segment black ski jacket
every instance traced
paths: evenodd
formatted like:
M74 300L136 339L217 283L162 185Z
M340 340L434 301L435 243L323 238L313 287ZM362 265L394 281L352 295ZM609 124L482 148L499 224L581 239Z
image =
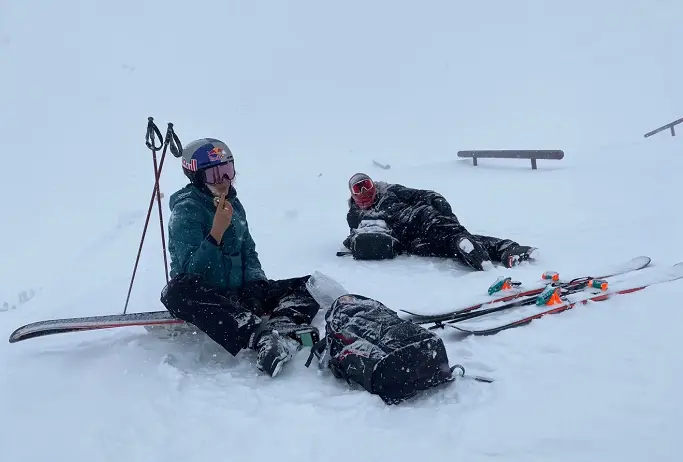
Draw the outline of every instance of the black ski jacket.
M377 193L373 206L369 209L360 209L350 197L348 201L349 207L347 215L347 222L352 235L362 220L384 220L394 233L404 248L410 252L410 243L419 238L424 238L430 227L448 223L448 228L461 227L456 216L455 216L449 203L443 196L435 191L411 188L398 184L390 184L378 181L375 185Z
M351 231L357 229L361 221L367 219L383 219L390 227L396 231L402 226L408 225L410 220L415 220L414 213L409 213L421 208L430 207L440 214L454 217L451 206L443 196L435 191L410 188L399 184L390 184L378 181L375 185L377 193L373 206L369 209L364 210L359 208L351 198L348 199L349 209L347 215L347 222Z

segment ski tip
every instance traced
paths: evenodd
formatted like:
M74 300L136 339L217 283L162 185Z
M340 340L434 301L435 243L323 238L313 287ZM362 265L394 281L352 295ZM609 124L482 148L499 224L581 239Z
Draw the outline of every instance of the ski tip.
M678 275L682 273L683 271L683 260L682 262L674 263L676 264L672 265L671 270L672 275Z
M13 332L10 335L8 340L10 344L19 342L20 341L24 339L24 337L25 336L21 335L21 331L25 328L23 327L17 329Z
M648 266L652 262L651 257L642 255L643 256L638 256L631 259L631 263L636 266L642 268Z
M15 343L20 341L24 339L24 332L29 328L30 324L28 324L17 328L11 333L8 339L9 343Z

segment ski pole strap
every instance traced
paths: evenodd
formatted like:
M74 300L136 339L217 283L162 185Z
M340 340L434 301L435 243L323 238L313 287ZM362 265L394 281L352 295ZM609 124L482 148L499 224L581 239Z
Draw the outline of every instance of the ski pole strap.
M180 158L183 153L182 144L175 132L173 127L173 123L168 123L167 131L166 134L165 143L169 145L171 152L176 158Z
M160 131L154 122L152 117L148 117L148 122L146 136L146 145L149 149L153 151L157 151L161 150L163 141L162 135ZM157 146L154 141L158 140L160 144Z

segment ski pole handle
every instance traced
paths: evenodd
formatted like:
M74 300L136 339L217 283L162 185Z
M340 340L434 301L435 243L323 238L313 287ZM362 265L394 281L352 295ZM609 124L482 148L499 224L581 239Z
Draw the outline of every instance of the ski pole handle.
M158 151L162 149L163 143L163 138L161 132L153 121L153 117L148 117L148 122L146 134L146 145L149 149L153 151ZM158 140L160 144L157 146L154 141Z
M183 152L182 144L174 130L173 123L168 123L165 141L169 145L171 152L176 158L180 158L182 156Z

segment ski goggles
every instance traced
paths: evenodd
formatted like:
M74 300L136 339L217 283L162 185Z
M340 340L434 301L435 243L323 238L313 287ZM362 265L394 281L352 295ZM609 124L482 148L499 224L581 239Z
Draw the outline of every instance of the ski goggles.
M354 183L351 187L351 192L355 195L359 195L372 190L374 188L374 184L372 180L367 178Z
M222 164L204 170L205 183L210 184L219 184L223 182L226 177L228 181L232 181L235 175L234 162L230 162Z

